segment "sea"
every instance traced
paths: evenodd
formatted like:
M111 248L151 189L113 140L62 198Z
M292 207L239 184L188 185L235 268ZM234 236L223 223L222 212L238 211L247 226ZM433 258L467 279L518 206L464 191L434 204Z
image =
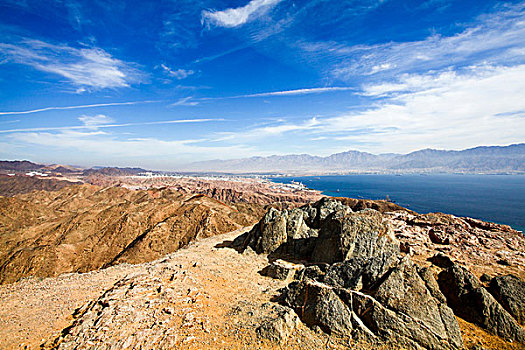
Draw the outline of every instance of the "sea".
M422 175L409 175L361 175L289 177L274 177L271 181L281 183L300 182L309 188L322 191L325 195L366 199L387 199L399 205L420 213L439 212L451 214L458 216L465 216L502 224L506 224L517 230L525 232L525 175L466 175L458 174Z

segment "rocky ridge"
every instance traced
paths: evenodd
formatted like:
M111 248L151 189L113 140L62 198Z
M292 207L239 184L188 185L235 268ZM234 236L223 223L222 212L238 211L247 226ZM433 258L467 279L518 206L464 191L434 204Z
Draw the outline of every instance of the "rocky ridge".
M293 309L304 323L342 339L363 339L372 344L388 344L414 349L458 349L464 346L458 322L455 315L509 341L525 345L525 333L519 324L524 301L521 297L525 283L515 276L493 278L490 283L493 287L488 289L470 271L442 253L430 259L434 264L426 267L420 251L420 265L411 256L414 252L411 246L400 244L395 235L405 238L396 222L400 217L410 217L410 226L432 226L425 231L429 244L454 245L459 252L468 246L459 244L468 234L478 236L483 230L486 247L491 239L495 241L494 248L500 248L498 242L506 242L509 253L507 264L523 267L523 236L507 227L438 214L422 217L404 212L382 214L378 211L367 209L355 212L351 208L331 199L323 199L314 204L295 209L280 211L271 209L251 231L235 240L240 249L252 249L259 254L269 254L270 260L278 258L303 264L303 269L293 268L294 279L281 294L280 303ZM504 280L519 291L516 297L495 292ZM491 253L486 249L480 258ZM270 276L280 278L282 272ZM268 266L265 271L276 271ZM435 239L439 232L441 240ZM489 240L490 232L495 234ZM284 263L280 261L281 270Z

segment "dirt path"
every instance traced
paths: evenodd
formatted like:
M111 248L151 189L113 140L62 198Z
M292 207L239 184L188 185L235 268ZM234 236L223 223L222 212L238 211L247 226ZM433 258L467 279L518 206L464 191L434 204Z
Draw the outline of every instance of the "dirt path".
M122 265L86 274L73 274L41 280L27 280L0 287L0 348L36 348L45 341L46 347L115 349L128 347L159 348L219 349L272 348L279 345L262 342L256 337L255 328L271 315L273 305L270 301L286 283L261 276L258 272L268 264L266 257L250 253L241 254L228 247L228 243L247 229L244 229L198 241L157 261L138 265ZM323 333L316 333L301 325L286 344L286 348L318 349L330 342ZM60 331L72 324L74 325L58 339Z

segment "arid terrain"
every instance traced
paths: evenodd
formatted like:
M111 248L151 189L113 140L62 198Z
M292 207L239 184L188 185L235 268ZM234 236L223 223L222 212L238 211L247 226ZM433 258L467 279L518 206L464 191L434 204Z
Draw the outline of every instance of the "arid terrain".
M0 292L0 348L93 349L204 349L344 349L348 348L367 349L525 349L525 237L507 226L437 213L421 215L388 202L338 198L307 201L306 196L322 196L302 190L271 188L283 196L271 206L269 192L246 190L265 187L256 181L224 181L215 191L209 180L189 180L196 193L189 193L188 185L169 184L130 177L124 184L121 177L107 178L109 188L90 184L71 185L51 191L36 191L0 198L1 281ZM232 188L241 193L230 197Z

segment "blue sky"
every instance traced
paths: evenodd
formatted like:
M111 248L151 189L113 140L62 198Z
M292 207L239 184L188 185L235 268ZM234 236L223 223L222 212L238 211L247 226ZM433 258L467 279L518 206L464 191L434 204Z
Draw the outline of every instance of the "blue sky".
M348 150L407 153L421 148L460 149L482 145L505 145L525 141L525 1L444 0L410 1L384 0L339 1L319 0L231 0L116 1L110 0L0 0L0 158L66 164L136 166L170 170L192 161L261 155L307 153L321 156Z

